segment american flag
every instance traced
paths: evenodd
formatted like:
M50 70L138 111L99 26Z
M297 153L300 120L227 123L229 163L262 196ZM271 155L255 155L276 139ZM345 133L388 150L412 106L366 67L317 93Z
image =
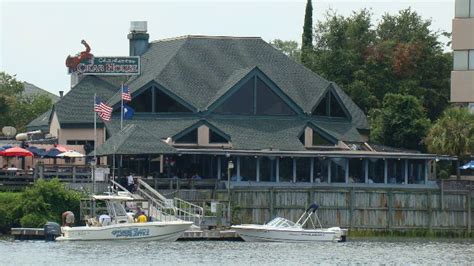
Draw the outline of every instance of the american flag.
M132 101L131 100L131 95L129 89L127 85L123 85L122 88L122 97L123 101L128 102Z
M113 109L101 100L100 98L96 97L95 96L95 101L94 110L99 116L99 117L105 121L110 121Z

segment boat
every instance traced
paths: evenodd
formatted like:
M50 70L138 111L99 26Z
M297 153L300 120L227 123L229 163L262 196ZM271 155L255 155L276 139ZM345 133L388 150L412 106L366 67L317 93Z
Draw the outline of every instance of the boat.
M312 204L301 216L296 223L281 217L276 217L269 222L263 225L253 224L246 224L231 226L241 238L248 242L261 242L265 241L274 242L316 242L320 241L337 242L346 242L347 229L342 229L339 227L323 228L317 215L317 209L320 207L316 204ZM312 218L313 214L319 224L319 228L316 227ZM307 229L303 227L310 222L311 222L313 229Z
M187 230L192 226L193 222L183 221L178 219L170 221L155 221L140 223L134 222L130 214L127 213L123 203L134 200L131 197L118 195L94 195L93 198L96 201L104 201L107 208L109 219L105 222L100 223L97 219L93 218L88 219L87 225L74 227L66 226L61 226L61 235L54 240L61 241L92 240L130 240L128 239L141 240L175 241Z

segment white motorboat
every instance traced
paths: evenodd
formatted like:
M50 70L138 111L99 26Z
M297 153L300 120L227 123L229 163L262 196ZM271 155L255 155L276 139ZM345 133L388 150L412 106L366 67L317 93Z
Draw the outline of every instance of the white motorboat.
M269 222L263 225L251 224L246 224L231 226L245 241L252 242L270 241L275 242L312 242L321 241L344 242L346 239L347 229L342 229L338 227L322 228L322 227L316 212L319 206L313 203L303 214L296 223L281 217L276 217ZM316 219L319 224L320 228L316 228L312 218L313 213L315 215ZM314 229L307 229L303 228L310 220L311 223Z
M61 227L61 235L55 239L59 241L70 240L125 240L127 239L142 240L175 241L187 230L192 226L193 222L183 221L178 219L171 221L154 221L142 223L135 223L131 217L127 214L123 203L134 199L128 196L100 195L94 195L94 200L105 201L110 219L107 223L92 222L90 225L74 227L65 226Z

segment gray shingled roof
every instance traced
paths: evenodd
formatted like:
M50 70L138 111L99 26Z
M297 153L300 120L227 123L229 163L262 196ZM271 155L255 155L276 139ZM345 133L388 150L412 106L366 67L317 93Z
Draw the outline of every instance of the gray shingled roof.
M49 132L49 120L52 110L53 109L49 109L49 110L39 116L35 119L29 123L28 122L27 129L29 131L40 130L43 132Z
M221 95L225 93L238 79L251 69L257 67L266 75L286 94L307 113L310 113L317 102L331 82L324 79L303 66L295 62L260 38L213 37L193 36L159 41L151 43L149 48L141 58L141 75L133 78L128 82L132 95L148 83L154 81L172 92L201 111L206 111L207 107ZM335 90L348 109L352 116L354 125L358 128L368 128L367 120L363 113L342 90L336 85ZM109 101L110 105L120 102L120 94L116 93Z
M287 151L292 151L305 150L304 146L299 140L300 135L309 122L317 126L331 135L340 140L350 142L363 142L364 140L352 123L344 122L309 120L298 118L265 118L259 117L242 119L237 117L225 119L221 118L212 118L202 119L189 117L185 118L174 117L162 118L144 115L136 115L133 120L125 120L124 125L126 126L134 124L139 126L145 130L152 133L155 137L163 140L176 135L195 125L201 121L205 121L218 129L230 137L232 149L244 150L267 149ZM111 122L106 124L108 132L113 136L120 131L120 121L119 117L114 117Z
M56 95L38 87L35 85L27 82L23 82L24 87L24 91L21 93L25 96L30 96L42 94L47 96L51 99L53 103L57 102L59 100L59 96Z
M159 138L142 127L135 124L130 124L126 126L119 132L111 137L103 144L97 148L96 155L100 156L116 154L167 154L176 152L175 148L165 143Z
M94 103L94 93L99 97L105 101L120 89L97 77L91 76L86 76L63 97L54 106L54 110L56 113L59 121L61 125L66 124L93 124L94 118L94 113L93 109ZM97 118L97 123L102 124L101 118Z

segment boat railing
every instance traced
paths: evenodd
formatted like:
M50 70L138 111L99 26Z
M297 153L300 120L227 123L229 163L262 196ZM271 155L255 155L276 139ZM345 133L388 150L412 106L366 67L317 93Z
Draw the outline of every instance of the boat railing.
M174 200L174 205L177 211L177 217L182 220L188 221L192 221L195 224L199 226L202 222L204 215L204 210L202 207L186 201L182 199L175 197Z
M176 216L178 219L186 221L191 221L199 226L202 222L204 215L204 209L199 206L178 198L169 199L165 197L160 193L154 189L144 181L139 179L137 191L140 195L149 200L156 206L157 210L164 214Z

